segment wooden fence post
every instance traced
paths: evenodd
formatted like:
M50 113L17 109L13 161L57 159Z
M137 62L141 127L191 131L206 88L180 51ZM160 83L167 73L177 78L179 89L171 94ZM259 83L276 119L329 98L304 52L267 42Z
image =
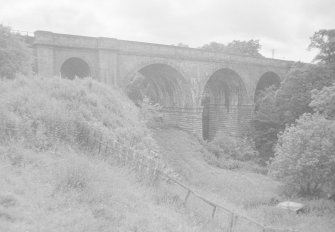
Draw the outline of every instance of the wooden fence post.
M100 140L97 142L99 142L98 153L99 155L101 151L101 145L103 138L102 134L101 133Z
M187 194L184 200L184 204L186 205L188 199L191 193L191 192L192 191L188 190Z
M233 213L231 213L231 216L229 225L228 232L233 232L233 231L234 227L233 229L235 222L235 214Z
M211 214L212 218L214 218L217 207L215 204L213 207L212 216Z

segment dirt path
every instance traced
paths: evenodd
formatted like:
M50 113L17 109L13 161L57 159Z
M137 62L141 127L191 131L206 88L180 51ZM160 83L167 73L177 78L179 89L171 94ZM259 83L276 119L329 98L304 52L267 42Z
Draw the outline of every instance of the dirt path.
M277 195L278 183L267 177L259 174L236 171L225 170L209 165L205 160L205 155L210 155L206 149L191 135L180 130L174 129L160 129L154 131L154 136L160 146L163 156L166 161L175 171L179 173L184 182L195 188L198 192L210 199L226 206L241 208L242 205L248 202L267 199Z

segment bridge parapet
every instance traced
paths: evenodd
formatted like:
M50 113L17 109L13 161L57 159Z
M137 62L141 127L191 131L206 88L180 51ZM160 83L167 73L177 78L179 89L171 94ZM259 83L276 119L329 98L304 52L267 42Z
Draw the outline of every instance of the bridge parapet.
M55 47L61 47L91 49L114 50L121 54L152 56L159 57L178 59L193 60L211 62L220 62L243 63L266 66L281 67L286 67L292 64L292 61L266 58L262 58L217 52L202 50L204 49L192 48L188 48L170 45L166 45L151 43L123 40L119 40L114 38L96 37L80 36L76 35L60 34L44 31L35 31L35 40L34 45L37 46L41 45Z

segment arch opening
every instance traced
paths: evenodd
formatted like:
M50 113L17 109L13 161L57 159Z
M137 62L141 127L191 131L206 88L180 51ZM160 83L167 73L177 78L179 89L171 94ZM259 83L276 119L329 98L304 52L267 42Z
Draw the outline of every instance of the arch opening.
M280 87L281 81L280 77L275 73L273 72L267 72L262 75L257 84L255 91L254 99L254 103L256 104L263 90L264 91L271 86L275 89L277 89ZM257 110L257 107L255 107L255 110Z
M202 132L204 140L211 140L214 138L218 131L224 131L235 134L237 132L238 116L238 107L244 103L246 95L246 90L243 81L237 73L229 69L222 69L217 71L210 77L205 86L202 99L203 110L202 115Z
M76 77L83 78L91 76L91 72L88 64L83 60L79 58L74 57L67 59L62 65L60 70L61 76L61 77L73 80Z
M181 107L183 102L181 85L184 79L182 75L175 69L167 64L162 64L158 63L148 65L140 69L133 77L130 83L126 86L126 91L131 100L138 106L140 106L145 98L149 99L150 102L155 104L157 103L163 107Z

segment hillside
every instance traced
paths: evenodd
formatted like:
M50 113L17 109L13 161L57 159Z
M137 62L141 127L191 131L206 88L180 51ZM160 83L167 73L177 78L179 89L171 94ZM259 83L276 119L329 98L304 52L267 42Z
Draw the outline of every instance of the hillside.
M143 176L131 171L131 166L118 166L112 157L103 156L90 149L92 138L97 137L113 139L145 155L148 150L157 149L157 145L152 138L151 133L140 120L139 113L135 106L118 90L110 88L92 80L77 80L71 81L55 78L46 79L36 78L32 79L20 78L15 81L0 81L0 187L0 231L16 232L31 231L65 232L74 231L182 231L217 231L209 223L196 218L175 205L169 196L155 187Z

